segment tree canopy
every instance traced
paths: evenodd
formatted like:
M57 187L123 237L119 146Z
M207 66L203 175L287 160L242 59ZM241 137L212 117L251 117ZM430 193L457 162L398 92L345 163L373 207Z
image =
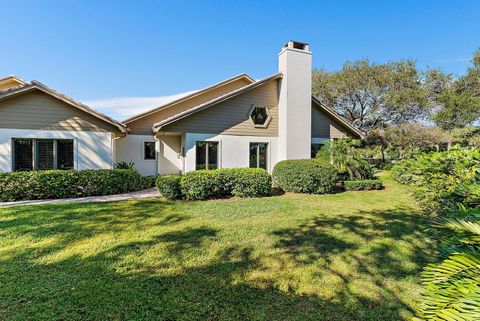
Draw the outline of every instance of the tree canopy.
M455 79L452 74L445 73L438 69L418 70L414 61L408 60L402 60L379 64L373 63L367 59L345 63L340 71L328 72L321 69L313 71L312 92L317 98L333 108L363 132L367 133L377 129L382 130L389 126L409 122L433 123L445 130L449 130L466 127L476 123L480 118L480 49L474 54L472 65L464 76Z
M358 61L345 63L341 71L329 73L323 70L315 70L313 74L313 94L326 104L330 106L353 123L356 127L365 132L388 125L426 117L428 113L430 91L422 84L423 80L422 75L417 69L413 61L405 60L383 64L371 63L367 58Z

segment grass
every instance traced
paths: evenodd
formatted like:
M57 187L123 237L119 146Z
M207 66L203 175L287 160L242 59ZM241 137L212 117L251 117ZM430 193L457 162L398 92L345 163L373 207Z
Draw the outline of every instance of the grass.
M351 192L325 196L288 194L272 198L216 200L203 202L170 202L150 200L81 204L64 204L17 207L0 209L0 320L353 320L408 320L419 296L419 273L424 265L435 257L435 248L421 228L426 223L403 186L383 177L387 188L381 191Z

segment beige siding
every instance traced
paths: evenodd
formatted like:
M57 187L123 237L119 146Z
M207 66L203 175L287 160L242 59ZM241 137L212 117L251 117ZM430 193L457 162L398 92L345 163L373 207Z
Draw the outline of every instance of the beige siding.
M349 131L343 127L340 123L329 116L323 112L316 106L312 104L312 138L340 138L346 136L350 136Z
M0 128L33 129L49 130L90 131L100 131L119 132L117 128L91 115L49 95L38 91L34 91L17 96L0 102Z
M187 100L158 111L152 114L133 121L126 123L132 134L140 134L145 135L152 134L152 126L156 123L196 106L214 99L215 98L226 94L230 92L245 86L251 83L246 78L241 78L206 92Z
M219 134L253 136L277 136L278 128L278 80L271 81L237 96L180 120L166 126L162 130L169 132L185 132L196 133ZM271 117L268 127L264 128L255 127L249 117L249 114L253 105L267 107Z

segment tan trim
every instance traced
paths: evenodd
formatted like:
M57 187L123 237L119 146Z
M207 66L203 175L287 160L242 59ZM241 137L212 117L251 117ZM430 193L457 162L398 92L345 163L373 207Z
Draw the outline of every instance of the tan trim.
M253 89L258 87L264 84L269 81L278 79L282 77L282 73L277 73L261 80L240 88L229 93L218 97L212 100L187 110L176 115L166 119L154 124L152 129L154 133L158 131L163 127L174 122L189 116L195 113L217 104L222 102Z
M17 82L20 85L26 85L27 83L22 79L14 75L8 75L8 76L1 78L0 79L0 84L4 82L13 81Z
M139 114L126 119L122 123L127 124L150 115L158 111L175 105L203 94L207 92L215 89L221 86L223 86L243 78L252 83L256 81L246 74L243 73L222 81L188 95L182 97L178 99L145 112Z
M56 91L37 81L33 81L26 85L2 92L0 92L0 101L20 95L29 92L36 90L40 91L64 102L93 116L105 122L118 128L122 132L126 132L126 126L120 123L101 113L96 111L85 105L76 101L71 98L64 95Z
M364 138L364 134L359 130L353 126L350 122L340 115L335 111L332 108L328 107L322 103L316 98L312 96L312 102L323 111L336 120L347 129L355 136L356 136L361 139Z

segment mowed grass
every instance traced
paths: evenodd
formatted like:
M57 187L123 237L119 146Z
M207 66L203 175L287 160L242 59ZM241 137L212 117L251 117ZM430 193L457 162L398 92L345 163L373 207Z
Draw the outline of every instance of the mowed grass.
M419 296L419 273L424 265L435 258L435 247L423 231L426 221L420 214L405 188L385 177L386 189L381 191L349 192L332 195L286 195L267 198L218 200L199 202L170 202L153 199L149 200L102 203L29 206L0 209L0 320L353 320L408 320Z

